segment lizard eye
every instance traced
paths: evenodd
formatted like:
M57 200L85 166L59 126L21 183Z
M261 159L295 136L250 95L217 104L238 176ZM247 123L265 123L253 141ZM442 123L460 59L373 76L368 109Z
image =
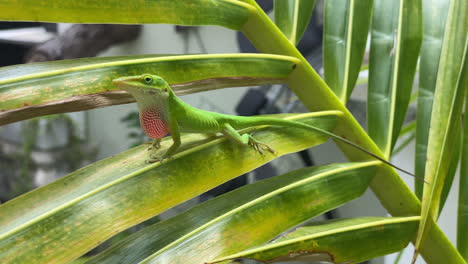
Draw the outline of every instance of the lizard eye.
M146 84L152 84L153 80L154 79L150 76L148 75L143 78L143 79Z

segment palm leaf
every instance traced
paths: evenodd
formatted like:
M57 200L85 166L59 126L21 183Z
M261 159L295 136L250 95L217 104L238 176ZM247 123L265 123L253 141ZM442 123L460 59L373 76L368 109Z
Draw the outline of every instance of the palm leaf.
M468 261L468 118L465 116L464 120L462 145L460 173L459 195L458 208L457 231L457 247L461 255L464 257L465 261ZM465 97L465 113L468 113L468 103L466 100L468 97L468 93Z
M91 259L86 263L115 263L121 261L128 263L150 262L155 263L202 263L214 258L238 252L247 248L265 243L286 230L317 215L334 208L361 195L367 187L375 172L377 161L365 163L358 163L336 164L302 169L262 181L243 187L211 200L172 218L141 230ZM247 231L255 225L255 232Z
M302 37L306 29L313 11L315 0L274 0L274 9L275 23L278 27L293 45L297 45Z
M240 258L252 259L267 263L282 263L288 261L303 261L343 263L357 263L371 259L383 255L395 252L406 247L416 232L419 221L419 216L413 217L391 218L375 217L350 219L335 221L320 222L310 226L302 227L295 231L267 245L254 248L212 261L213 263Z
M69 60L13 66L0 68L0 125L43 115L84 110L116 104L134 102L133 98L125 92L116 90L115 86L111 83L112 79L122 76L146 73L155 73L166 79L176 91L180 95L213 89L236 86L244 86L271 83L285 82L288 76L293 70L298 60L292 57L258 54L221 54L217 55L184 55L164 56L146 55L122 57L96 58Z
M421 42L421 0L403 0L397 1L375 0L374 5L373 26L372 30L369 71L368 107L367 111L368 119L368 132L382 151L385 157L389 158L403 123L411 95L413 80Z
M449 3L449 1L443 0L423 0L423 29L424 29L420 60L418 100L417 105L417 118L415 160L415 174L419 177L424 177L425 171L426 158L432 107L436 82L437 73L440 59L440 55L443 39ZM423 188L423 182L415 180L415 191L419 198L422 198Z
M326 0L325 5L323 51L323 60L325 81L345 105L356 83L363 58L365 50L372 12L372 6L373 0L353 0L344 2L340 0Z
M251 170L279 156L306 148L323 142L325 138L308 131L287 128L283 129L276 128L260 128L254 133L257 139L267 143L277 151L276 155L269 153L263 156L250 147L242 146L224 138L208 138L198 135L188 135L182 138L183 147L171 160L160 163L148 164L144 161L148 156L145 144L125 152L100 161L77 171L46 186L37 189L0 206L0 257L3 263L65 263L82 255L109 237L210 189L224 182ZM313 114L294 115L293 118L330 130L336 122L338 112L325 112ZM165 151L172 140L164 140L161 151Z
M233 29L240 29L249 17L252 8L248 5L236 0L192 0L189 5L185 0L174 0L140 1L139 2L114 0L88 1L73 0L69 1L55 0L19 0L17 1L4 1L0 2L0 9L2 12L0 15L0 20L57 22L88 23L115 23L130 24L157 23L191 25L217 25ZM194 9L203 10L203 12L194 12Z
M449 167L455 151L459 147L455 145L461 122L461 116L464 99L465 90L468 85L468 61L467 57L468 47L468 1L451 1L446 26L444 40L441 53L435 91L433 108L431 118L431 128L429 134L429 142L432 142L428 147L425 174L425 180L431 184L424 189L422 203L421 221L415 246L418 251L426 238L428 228L431 224L430 220L436 220L440 210L440 200L442 191Z

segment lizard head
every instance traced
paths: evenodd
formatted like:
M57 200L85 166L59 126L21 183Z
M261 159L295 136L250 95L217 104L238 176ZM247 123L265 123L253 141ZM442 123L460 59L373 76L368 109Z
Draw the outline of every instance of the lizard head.
M124 90L128 92L134 96L149 95L160 95L167 94L171 89L168 83L162 78L160 76L148 74L144 74L142 75L132 76L128 76L115 79L111 82L119 88Z

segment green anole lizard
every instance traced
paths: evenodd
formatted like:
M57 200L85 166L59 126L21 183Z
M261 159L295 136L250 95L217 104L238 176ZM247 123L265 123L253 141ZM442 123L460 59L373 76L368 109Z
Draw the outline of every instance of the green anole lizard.
M356 144L335 134L307 124L299 122L277 118L261 117L249 117L229 115L202 110L191 106L182 101L174 92L166 81L157 75L143 74L143 75L123 77L113 80L113 84L131 94L137 102L139 109L140 119L141 125L146 135L155 140L150 148L160 148L161 139L169 133L170 133L173 140L173 144L162 156L152 157L151 162L161 161L170 157L177 150L181 143L180 132L201 133L216 133L220 132L237 142L244 145L251 145L259 152L263 155L263 147L274 154L276 152L266 144L258 141L250 134L239 134L236 130L263 125L268 125L299 128L309 130L336 139L352 146L364 152L378 160L396 169L413 176L414 175L394 165L375 154Z

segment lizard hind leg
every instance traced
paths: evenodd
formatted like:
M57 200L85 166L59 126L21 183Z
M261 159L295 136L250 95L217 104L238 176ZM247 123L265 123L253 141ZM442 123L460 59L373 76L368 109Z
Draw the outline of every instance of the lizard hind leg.
M223 134L227 135L235 141L240 144L246 145L250 145L257 151L261 154L263 155L264 153L264 148L275 155L276 151L268 145L255 139L251 134L246 134L240 135L232 126L228 124L224 124Z
M245 134L245 136L248 136L248 144L254 147L259 153L263 155L264 153L263 149L265 149L272 153L272 154L276 154L276 151L271 147L267 144L259 141L256 139L250 134Z

